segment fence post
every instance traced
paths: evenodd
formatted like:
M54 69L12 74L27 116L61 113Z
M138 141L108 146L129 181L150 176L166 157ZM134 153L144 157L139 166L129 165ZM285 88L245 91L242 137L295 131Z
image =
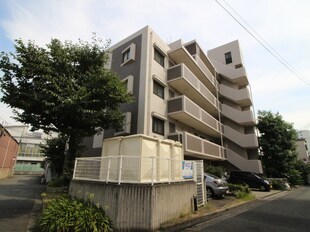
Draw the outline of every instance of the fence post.
M168 181L169 185L171 181L171 175L172 177L171 173L172 169L171 168L171 159L168 158L167 160L168 162Z
M119 156L120 158L119 165L119 169L118 184L122 183L121 182L122 168L122 160L123 156Z
M73 173L73 181L75 178L76 170L78 158L76 158L75 161Z
M151 183L153 186L154 182L154 158L156 157L151 157L152 159L152 181Z
M108 164L107 177L106 182L107 184L109 180L110 170L111 157L109 155L108 160Z

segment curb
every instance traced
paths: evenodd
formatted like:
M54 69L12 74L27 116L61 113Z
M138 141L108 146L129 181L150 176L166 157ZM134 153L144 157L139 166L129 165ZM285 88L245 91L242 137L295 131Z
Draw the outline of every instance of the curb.
M35 196L33 207L28 221L27 228L26 232L34 232L38 231L36 223L39 215L41 211L42 205L42 201L39 193L36 193Z

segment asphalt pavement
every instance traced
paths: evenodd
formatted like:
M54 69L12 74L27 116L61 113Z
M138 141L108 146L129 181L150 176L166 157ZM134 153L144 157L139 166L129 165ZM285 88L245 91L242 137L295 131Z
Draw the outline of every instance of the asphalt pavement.
M162 226L160 231L171 232L178 231L182 231L192 226L193 225L198 224L211 219L218 217L223 213L230 210L240 207L244 208L248 205L255 203L255 202L270 199L274 197L284 195L288 193L287 191L283 191L273 190L267 192L255 190L252 190L252 194L256 197L254 200L246 201L237 199L233 196L226 196L220 199L208 199L206 206L201 208L196 212L173 221Z
M16 175L10 178L0 180L0 231L7 232L36 232L35 223L38 213L40 213L41 208L40 199L40 195L43 190L45 186L40 183L40 176Z

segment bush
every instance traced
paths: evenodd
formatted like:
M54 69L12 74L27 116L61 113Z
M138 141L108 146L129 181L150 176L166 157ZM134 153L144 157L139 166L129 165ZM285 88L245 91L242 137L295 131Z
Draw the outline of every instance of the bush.
M277 190L281 190L282 191L286 190L285 186L280 182L282 181L277 180L273 180L271 181L272 187L272 189Z
M223 167L219 166L206 166L205 168L205 172L209 173L222 178L224 176L225 170Z
M52 179L52 180L48 182L47 186L50 187L59 187L68 186L70 182L67 178L63 176L58 176L60 177L56 177Z
M230 192L234 195L239 199L243 199L248 198L248 197L251 193L251 192L250 188L246 185L244 185L232 184L228 183L229 191Z
M97 231L101 231L105 232L108 231L112 231L111 227L111 223L102 208L98 205L95 206L90 200L84 201L79 199L73 198L67 195L62 195L50 201L47 206L43 211L39 219L38 223L40 228L42 232L56 232L60 231L64 232L79 231L84 232Z

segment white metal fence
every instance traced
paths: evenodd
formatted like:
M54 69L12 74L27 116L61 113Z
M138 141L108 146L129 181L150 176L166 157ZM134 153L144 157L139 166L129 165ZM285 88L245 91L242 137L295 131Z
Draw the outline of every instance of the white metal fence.
M108 156L104 157L76 158L73 179L78 180L86 180L106 182L123 183L149 183L151 184L163 182L169 182L184 181L182 174L182 160L174 160L166 158L160 158L152 156Z

